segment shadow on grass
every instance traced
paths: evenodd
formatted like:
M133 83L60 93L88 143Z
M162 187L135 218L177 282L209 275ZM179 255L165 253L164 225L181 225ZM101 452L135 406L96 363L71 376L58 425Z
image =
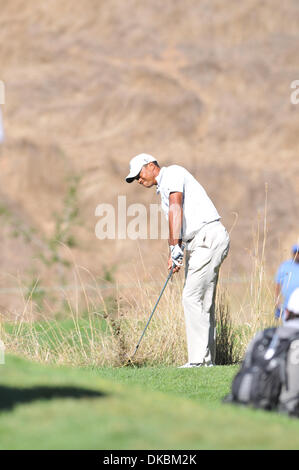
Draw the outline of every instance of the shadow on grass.
M97 398L107 396L103 392L74 387L58 387L38 386L30 388L19 388L4 386L0 385L0 411L8 411L13 409L13 407L19 404L24 404L32 402L36 400L46 400L68 398L76 399L87 398Z

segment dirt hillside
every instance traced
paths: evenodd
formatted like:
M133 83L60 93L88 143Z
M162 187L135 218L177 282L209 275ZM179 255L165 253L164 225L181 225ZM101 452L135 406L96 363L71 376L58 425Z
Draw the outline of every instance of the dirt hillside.
M213 200L231 234L231 251L225 269L233 274L246 275L250 270L254 252L253 240L258 222L262 233L266 206L268 262L270 275L298 238L299 192L299 106L290 103L291 83L298 78L299 5L296 0L248 0L241 2L234 0L167 0L163 1L113 0L57 1L11 0L0 7L0 79L5 83L6 101L2 108L6 141L0 147L0 202L1 232L0 283L2 308L14 308L15 297L4 289L27 285L38 279L42 285L73 282L73 273L68 263L77 262L99 279L116 279L124 283L132 272L140 268L141 278L161 270L167 242L161 240L98 240L95 235L95 209L101 202L116 205L118 195L127 195L127 205L138 202L147 205L159 201L154 191L125 183L129 159L141 152L153 153L162 166L175 163L183 165L197 177Z

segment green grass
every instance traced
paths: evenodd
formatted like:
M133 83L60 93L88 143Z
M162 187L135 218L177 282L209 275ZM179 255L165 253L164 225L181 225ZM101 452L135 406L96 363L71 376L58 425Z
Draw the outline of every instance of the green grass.
M162 392L175 396L194 399L199 404L202 400L206 403L217 403L222 397L228 393L232 378L239 367L233 366L218 366L213 368L196 369L188 370L180 370L174 367L156 368L152 367L138 368L120 368L116 369L110 368L101 368L99 372L101 377L127 385Z
M231 380L237 369L234 365L195 369L155 368L87 369L47 366L27 361L11 355L6 355L6 364L0 366L1 381L0 390L0 449L281 449L297 449L299 445L299 420L276 414L222 404L221 399L229 391Z
M20 327L21 331L26 333L33 328L39 334L51 343L51 339L57 335L64 337L64 335L76 331L76 326L78 326L81 333L90 332L90 324L89 319L84 317L78 319L70 318L55 320L51 320L28 323L25 322L21 325L7 322L3 324L3 328L7 333L12 334ZM92 326L98 330L103 332L109 335L109 328L105 319L96 316L93 320Z
M58 345L62 346L65 345L74 346L87 345L95 335L110 334L110 330L105 320L100 317L94 317L91 325L87 318L82 318L76 319L70 318L62 320L52 320L29 323L24 322L20 325L11 323L6 323L3 325L4 331L10 335L17 337L22 337L22 341L28 339L27 343L33 347L32 337L34 336L41 348L48 348L52 351L56 350Z

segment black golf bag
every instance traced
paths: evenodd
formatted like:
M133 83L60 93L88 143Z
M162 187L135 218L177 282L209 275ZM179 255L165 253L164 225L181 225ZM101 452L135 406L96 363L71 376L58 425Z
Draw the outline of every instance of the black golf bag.
M237 403L267 410L275 410L299 417L299 329L287 325L277 328L268 328L258 333L251 342L248 347L239 371L234 378L232 383L231 392L228 396L224 398L224 402L229 403Z

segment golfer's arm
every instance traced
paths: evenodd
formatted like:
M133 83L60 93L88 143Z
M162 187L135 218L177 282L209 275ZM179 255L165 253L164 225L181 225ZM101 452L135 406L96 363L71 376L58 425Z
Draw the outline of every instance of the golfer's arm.
M181 237L183 218L183 209L182 207L183 193L179 192L174 192L169 194L169 245L173 245L180 244L181 246Z

